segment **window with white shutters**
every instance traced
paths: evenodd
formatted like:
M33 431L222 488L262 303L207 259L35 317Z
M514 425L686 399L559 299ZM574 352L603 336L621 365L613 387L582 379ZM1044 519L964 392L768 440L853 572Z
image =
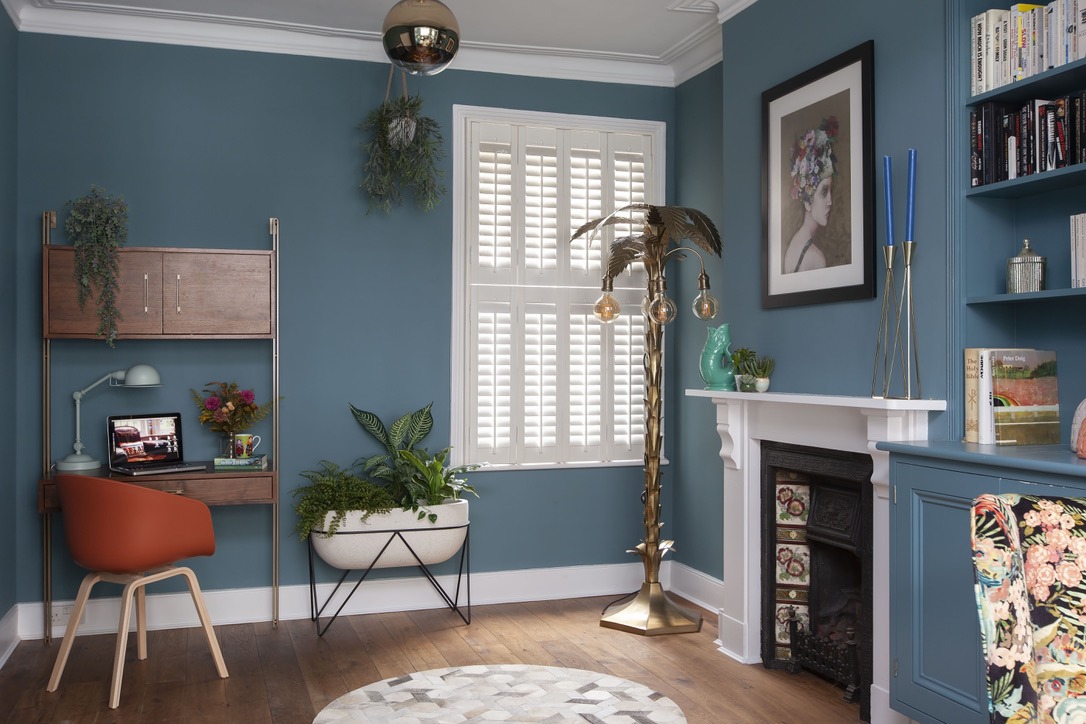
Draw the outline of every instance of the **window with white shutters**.
M610 240L637 231L616 225L570 243L570 237L582 224L633 202L659 202L663 195L664 124L656 122L582 117L456 106L454 110L453 409L452 430L455 461L517 466L641 463L643 452L643 370L644 320L639 310L645 287L644 270L636 264L614 282L614 294L626 311L614 324L602 325L593 315Z

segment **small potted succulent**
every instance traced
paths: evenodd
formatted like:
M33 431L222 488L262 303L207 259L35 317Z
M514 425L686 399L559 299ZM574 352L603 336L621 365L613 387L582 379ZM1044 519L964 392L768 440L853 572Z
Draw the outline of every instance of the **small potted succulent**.
M754 351L746 347L742 347L735 350L732 354L732 360L735 371L735 377L737 390L743 392L755 392L755 387L756 379L749 369L750 365L755 361L756 355Z

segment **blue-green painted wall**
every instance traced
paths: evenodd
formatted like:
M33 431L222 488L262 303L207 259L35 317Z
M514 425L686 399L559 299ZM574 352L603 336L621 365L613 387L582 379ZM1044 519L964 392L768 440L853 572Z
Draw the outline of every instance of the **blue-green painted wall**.
M673 363L668 365L669 383L673 383L666 433L670 439L674 474L667 479L672 485L673 514L665 516L668 537L676 536L676 560L717 578L722 575L722 463L718 455L720 440L711 416L713 407L707 400L684 398L685 390L704 387L699 371L700 355L709 327L734 321L733 310L724 305L713 323L700 322L687 311L697 291L697 276L700 268L694 256L673 269L679 274L681 314L676 318ZM680 85L676 92L676 170L675 203L703 211L720 227L723 221L724 136L722 132L723 110L722 65L718 64ZM725 237L722 258L705 257L713 293L721 300L729 280L737 274L731 267L733 246L742 241Z
M383 64L64 37L24 33L19 38L19 152L16 279L19 446L16 452L13 521L19 554L18 601L41 600L40 550L35 488L39 467L40 211L57 208L63 227L64 203L98 184L130 204L130 245L266 248L268 216L281 218L280 301L282 424L281 476L282 583L299 585L306 580L305 548L291 534L290 491L300 483L298 473L325 457L347 465L364 451L365 438L347 410L350 402L391 418L433 400L436 417L431 446L449 440L451 251L451 198L427 215L412 207L369 216L357 189L361 177L358 124L384 97L388 66ZM640 467L476 475L482 498L472 501L473 571L485 571L632 561L624 551L641 539ZM260 400L270 396L269 345L264 342L120 342L114 350L91 340L53 344L53 458L72 444L73 408L69 395L109 371L143 361L159 366L165 385L141 392L97 387L84 401L82 421L91 453L102 455L101 420L112 412L178 409L187 414L187 440L192 456L210 456L215 439L197 425L188 390L211 380L235 379L255 387ZM448 151L453 103L659 120L673 125L675 90L506 76L449 70L435 78L409 81L445 131ZM209 589L269 584L270 521L266 509L219 509L214 514L219 545L215 558L198 564L202 585ZM57 533L55 597L71 598L79 577Z
M9 342L14 338L16 316L15 277L16 200L17 196L15 155L17 142L16 110L17 76L17 33L7 14L0 11L0 339L9 341L0 346L0 379L8 380L8 384L0 386L0 459L13 460L15 453L15 434L18 417L14 399L14 390L18 385L16 374L16 347ZM16 486L12 480L0 486L0 545L0 617L16 602L16 569L18 557L14 520Z
M944 399L947 391L947 318L950 300L947 277L947 134L944 0L922 0L910 4L908 13L892 0L850 0L820 5L816 12L803 0L760 0L723 25L724 71L724 235L729 241L723 298L733 324L733 338L778 360L772 383L774 391L869 395L882 296L881 246L877 248L877 299L770 310L761 309L761 134L762 92L869 39L874 39L874 158L870 196L876 210L876 245L886 242L881 166L883 154L893 157L897 240L904 237L905 173L908 147L918 149L915 234L918 247L913 269L923 397ZM947 437L944 421L936 417L934 437Z
M431 443L448 440L452 210L449 199L428 215L407 206L389 216L367 215L359 194L359 121L383 98L388 66L356 62L14 33L7 21L0 32L0 79L0 162L0 217L0 252L5 258L4 323L15 341L0 357L18 383L0 402L16 438L14 476L0 494L18 570L5 577L0 554L0 610L4 610L6 580L14 579L14 601L41 600L40 551L35 492L39 463L40 211L62 207L94 184L124 195L131 206L131 245L265 248L268 216L281 219L282 453L282 581L290 585L305 581L304 549L291 535L290 495L300 472L325 457L347 464L364 450L364 439L346 410L350 401L388 418L434 400L437 417ZM769 311L760 309L761 92L871 37L875 40L875 155L894 154L901 209L905 149L919 148L917 207L919 345L925 397L946 396L947 355L945 58L941 0L925 0L905 15L890 1L848 0L812 13L800 0L761 0L723 25L724 63L671 90L452 71L411 84L426 97L425 110L449 130L453 103L668 121L669 201L697 207L714 218L724 235L725 259L708 262L713 285L736 342L778 358L773 390L867 395L881 299ZM474 569L481 571L630 561L622 551L641 538L640 469L480 474L475 480L484 497L473 503ZM166 385L154 391L95 390L86 401L83 420L92 451L102 454L96 431L109 412L171 408L188 412L189 449L198 457L211 454L215 440L196 425L187 390L211 380L235 379L254 386L263 400L271 393L267 342L121 342L114 351L95 341L54 343L53 457L63 453L73 437L70 394L108 371L145 360L161 367ZM673 329L669 343L664 520L680 547L677 559L712 576L720 576L721 464L711 403L683 397L683 389L702 386L696 369L706 325L683 318ZM267 585L270 524L264 509L216 509L219 553L198 568L207 589ZM58 533L56 597L71 597L79 574L67 562ZM694 263L679 268L677 294L685 307L693 293ZM871 189L879 220L883 214L880 183ZM944 420L937 417L932 437L947 437Z

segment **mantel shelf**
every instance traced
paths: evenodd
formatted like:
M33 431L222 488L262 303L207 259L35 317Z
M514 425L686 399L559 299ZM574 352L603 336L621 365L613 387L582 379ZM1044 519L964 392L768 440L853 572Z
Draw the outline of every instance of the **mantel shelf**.
M854 408L893 411L944 411L947 407L946 400L924 399L907 399L849 396L773 392L755 393L699 389L686 389L686 396L701 397L763 404L770 403L841 408Z

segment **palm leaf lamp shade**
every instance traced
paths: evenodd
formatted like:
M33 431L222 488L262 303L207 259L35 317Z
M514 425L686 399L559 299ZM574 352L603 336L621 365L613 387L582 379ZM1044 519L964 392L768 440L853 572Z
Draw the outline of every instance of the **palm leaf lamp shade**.
M384 21L382 31L382 39L385 52L394 65L413 75L434 75L442 71L450 64L458 50L460 41L460 31L458 23L450 9L439 0L402 0L391 8Z

